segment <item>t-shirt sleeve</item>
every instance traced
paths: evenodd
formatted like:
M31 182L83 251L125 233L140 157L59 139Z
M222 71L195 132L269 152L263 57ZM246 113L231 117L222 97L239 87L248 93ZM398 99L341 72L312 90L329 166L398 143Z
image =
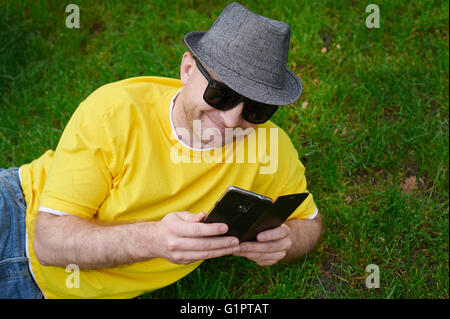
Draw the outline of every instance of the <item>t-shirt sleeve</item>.
M93 217L107 196L112 186L114 177L117 173L117 157L115 145L114 124L107 120L106 109L99 101L93 98L88 98L79 105L66 126L55 151L40 199L40 205L44 211L56 211L89 219Z

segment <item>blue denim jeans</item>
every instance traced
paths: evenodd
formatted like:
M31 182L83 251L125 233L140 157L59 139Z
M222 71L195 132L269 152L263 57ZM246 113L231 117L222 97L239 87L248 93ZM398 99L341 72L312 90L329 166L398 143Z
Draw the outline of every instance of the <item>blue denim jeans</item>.
M43 294L34 281L28 267L28 259L26 256L25 239L26 237L25 228L26 205L20 183L19 174L19 168L14 168L4 169L0 168L0 298L12 298L39 299L43 298Z

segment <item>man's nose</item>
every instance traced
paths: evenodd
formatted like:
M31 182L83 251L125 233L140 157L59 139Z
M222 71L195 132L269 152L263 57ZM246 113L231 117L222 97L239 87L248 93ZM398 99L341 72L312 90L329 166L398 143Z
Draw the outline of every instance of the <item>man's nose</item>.
M229 110L225 111L221 111L220 114L222 118L223 122L226 126L227 127L233 128L237 127L241 124L242 118L242 114L244 102L240 102L238 105Z

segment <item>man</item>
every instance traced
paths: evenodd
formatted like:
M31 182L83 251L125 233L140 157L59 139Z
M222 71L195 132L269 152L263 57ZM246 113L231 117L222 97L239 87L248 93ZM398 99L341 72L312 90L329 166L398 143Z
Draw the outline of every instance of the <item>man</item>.
M1 257L5 265L23 275L4 283L6 297L38 298L43 293L46 298L130 298L168 285L185 276L207 259L229 255L242 256L263 266L281 262L294 262L313 249L321 233L321 218L310 194L282 226L258 234L257 241L241 243L235 237L219 236L227 232L227 224L202 222L209 210L230 184L273 198L290 193L307 192L303 166L298 159L298 155L287 135L269 120L279 106L294 103L301 94L301 81L286 67L289 45L289 25L260 16L237 3L230 3L208 31L191 32L184 37L190 51L183 54L180 70L181 80L156 77L139 77L108 84L98 89L79 105L66 127L55 151L49 150L30 164L0 172L2 217L16 220L13 227L5 222L0 226L9 231L2 243L7 248ZM266 167L268 148L270 157L275 161L275 169ZM237 155L239 149L247 152L248 160L240 161ZM16 243L7 238L20 238Z

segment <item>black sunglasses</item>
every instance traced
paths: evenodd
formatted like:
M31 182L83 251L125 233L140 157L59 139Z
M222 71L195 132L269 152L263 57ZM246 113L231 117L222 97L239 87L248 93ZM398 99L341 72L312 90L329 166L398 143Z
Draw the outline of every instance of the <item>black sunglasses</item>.
M244 102L242 116L247 121L254 124L261 124L269 120L272 115L277 111L278 106L257 102L247 98L236 92L224 84L212 79L196 57L194 57L197 66L200 71L208 81L208 85L203 95L204 101L216 109L224 111L229 110L236 106L241 102Z

